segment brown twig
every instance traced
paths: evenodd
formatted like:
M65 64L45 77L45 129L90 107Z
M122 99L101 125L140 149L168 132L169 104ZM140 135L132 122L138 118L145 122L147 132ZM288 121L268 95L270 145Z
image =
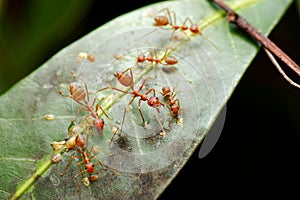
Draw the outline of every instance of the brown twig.
M226 11L226 18L229 23L231 23L235 24L241 29L263 45L266 49L273 53L274 55L280 59L290 68L296 73L300 76L300 67L287 55L274 43L267 37L265 36L256 29L243 18L236 13L221 0L211 0L215 3L220 7Z

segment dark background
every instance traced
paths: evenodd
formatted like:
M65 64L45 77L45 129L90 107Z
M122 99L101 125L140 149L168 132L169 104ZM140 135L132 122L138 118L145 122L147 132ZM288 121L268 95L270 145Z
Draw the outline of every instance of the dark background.
M237 197L241 199L263 197L289 197L294 196L299 199L300 165L298 164L300 145L300 129L298 117L300 109L300 91L287 83L271 63L264 52L260 51L246 72L227 104L226 120L224 128L220 138L214 149L204 158L198 159L198 148L186 165L161 196L160 199L171 199L193 195L195 199L219 197L224 198ZM1 53L0 67L1 71L0 94L4 92L16 82L27 75L61 49L99 26L120 15L157 1L144 0L136 1L110 1L108 6L102 1L97 0L91 1L87 0L80 17L74 18L72 26L65 27L65 32L61 33L61 29L48 31L50 35L39 40L47 40L49 44L37 45L31 54L26 54L26 44L19 41L27 40L26 35L31 34L23 28L30 23L29 16L30 5L38 1L29 1L10 0L2 7L0 33L0 49ZM272 32L270 38L299 63L300 28L299 17L295 1L282 20ZM43 26L37 31L41 31L49 24L40 22ZM57 8L68 13L61 3L61 8ZM52 19L63 17L53 14ZM12 32L5 32L3 28Z

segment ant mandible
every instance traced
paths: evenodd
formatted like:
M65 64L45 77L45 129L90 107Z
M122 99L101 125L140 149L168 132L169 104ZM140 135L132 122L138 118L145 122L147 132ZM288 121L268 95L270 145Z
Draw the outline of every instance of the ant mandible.
M92 104L89 103L89 94L87 85L86 81L79 77L73 72L72 71L72 76L82 81L84 85L84 89L80 83L74 82L69 84L69 89L70 95L65 94L61 91L59 91L60 94L64 96L72 99L79 104L83 106L82 108L79 108L76 117L76 118L72 120L75 121L79 114L80 110L87 110L92 114L90 115L94 118L93 123L99 134L102 134L103 132L104 125L114 126L114 127L118 129L119 128L115 125L111 124L105 124L104 119L99 117L98 113L98 109L100 108L102 112L108 119L112 120L107 114L104 110L101 105L97 104L95 109L94 111L94 106L97 100L101 100L98 98L94 98ZM113 134L116 134L117 130L116 132ZM87 118L86 119L88 122Z
M169 48L166 48L166 49L163 56L160 59L156 50L157 49L153 49L153 51L149 51L150 55L151 56L147 56L144 54L140 54L137 58L137 63L143 63L147 61L154 64L155 76L156 77L157 64L168 65L168 66L172 66L178 63L178 61L175 57L171 56L168 56L168 52Z
M110 86L99 90L96 92L101 91L107 89L111 89L128 94L132 95L132 98L127 105L124 110L122 122L121 127L121 133L124 124L125 116L127 111L127 107L132 104L135 98L140 97L139 101L138 102L138 110L142 119L145 129L147 124L142 113L141 108L141 101L146 101L150 107L156 108L156 109L159 113L159 108L164 105L164 104L160 102L157 96L156 97L155 89L153 88L148 89L145 93L140 93L143 88L146 82L149 78L144 79L142 83L138 88L136 91L134 88L134 84L133 73L131 68L128 68L122 72L118 72L113 75L118 79L119 83L126 87L128 87L129 86L132 91L130 92L122 90L117 88L111 87ZM152 91L153 95L153 96L148 97L148 96ZM130 74L127 74L129 70ZM163 132L165 132L162 126Z

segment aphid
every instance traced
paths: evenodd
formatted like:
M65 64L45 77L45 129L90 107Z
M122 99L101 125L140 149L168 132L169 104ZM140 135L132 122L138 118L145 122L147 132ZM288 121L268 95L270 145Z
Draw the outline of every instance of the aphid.
M44 114L44 119L50 121L54 120L55 119L55 115L51 114L46 114L45 116Z
M156 76L157 65L159 64L164 65L173 66L178 63L178 61L175 57L171 56L168 56L168 52L169 48L167 48L164 53L164 54L160 59L156 50L157 49L153 49L153 51L149 51L150 56L146 56L145 54L140 54L137 58L137 64L146 62L154 64L155 76L156 78L157 74Z
M58 153L54 155L51 157L51 159L53 163L57 163L61 161L62 160L62 156L61 153Z
M138 97L140 98L138 102L138 110L142 119L145 129L147 124L144 118L143 114L141 110L141 101L146 101L148 106L155 108L159 113L159 108L165 104L161 103L155 93L155 89L153 88L148 89L145 93L140 93L143 88L146 82L149 78L144 79L142 83L138 88L136 91L134 88L134 82L132 70L131 68L128 68L122 72L117 72L115 75L117 78L120 84L124 86L129 86L132 91L130 92L126 91L116 88L112 87L108 87L101 89L96 92L101 91L109 88L123 93L132 95L132 98L127 105L124 110L122 122L121 127L121 133L124 123L125 117L127 110L128 106L129 106L133 103L134 99ZM153 93L153 96L147 96L151 93ZM127 73L129 70L130 74Z
M171 114L177 118L179 117L180 111L181 110L180 105L179 99L175 99L176 95L175 92L170 89L170 87L162 87L162 92L161 92L164 98L166 98L167 102L167 106L171 113Z
M55 152L60 150L65 147L66 143L66 140L63 140L58 142L54 141L49 144L52 146L53 151L55 151Z
M82 177L82 183L86 186L88 186L90 181L96 181L98 178L98 172L95 168L95 167L94 163L90 160L94 159L97 160L98 164L102 167L103 170L107 171L109 169L104 166L104 165L98 158L93 155L90 154L93 150L94 146L88 151L86 149L88 141L83 135L79 134L72 138L72 142L69 143L72 144L69 148L71 148L75 150L75 151L79 153L79 155L75 155L71 156L64 170L61 174L62 177L65 173L74 159L83 159L77 163L80 172L74 176L78 190L77 189L79 197L80 195L80 186L77 177L81 175ZM82 170L82 165L84 165L84 170ZM84 176L86 173L87 177ZM75 139L74 141L73 139L74 137Z
M78 55L77 60L80 61L84 59L86 59L90 61L90 62L94 62L96 59L94 55L84 52L79 52Z
M87 84L84 80L79 77L76 76L74 72L71 72L75 79L76 78L82 81L84 85L84 87L80 84L76 82L70 83L69 88L70 95L65 94L61 91L59 91L60 94L66 97L68 97L72 99L83 107L79 108L76 117L73 121L75 121L79 114L80 110L86 110L90 112L90 116L92 116L93 120L93 125L97 130L99 134L102 134L104 126L105 125L111 126L118 127L117 125L109 124L105 124L104 119L100 117L99 116L98 112L99 108L100 108L102 112L108 119L112 120L107 114L104 110L101 105L97 104L95 110L94 108L96 101L101 99L95 98L94 97L92 104L89 103L90 99L89 98L89 93L88 89ZM86 116L86 120L89 121L87 118L89 116Z

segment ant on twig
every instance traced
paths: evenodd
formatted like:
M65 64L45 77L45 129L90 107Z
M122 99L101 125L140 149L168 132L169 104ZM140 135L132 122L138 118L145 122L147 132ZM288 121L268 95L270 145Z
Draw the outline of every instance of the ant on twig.
M100 108L103 114L110 120L112 120L107 114L101 105L97 104L95 110L94 109L95 104L97 100L102 100L98 98L94 98L92 104L89 103L90 99L89 98L89 93L86 81L81 78L76 76L77 75L73 72L72 71L72 76L82 81L84 85L84 89L80 83L74 82L69 84L69 89L70 95L64 94L60 89L59 93L64 96L72 99L80 105L84 107L79 108L75 119L71 120L75 122L79 114L80 110L86 110L90 112L90 117L91 115L94 119L93 120L93 124L97 130L99 134L102 134L103 132L104 125L112 126L116 128L118 131L118 127L117 125L109 124L105 124L104 119L100 117L99 118L98 109ZM88 121L88 116L85 117L86 121ZM115 135L117 131L115 131L114 134Z
M148 89L145 93L140 93L143 88L146 82L149 78L145 78L140 86L135 91L134 86L134 82L132 68L128 68L122 72L116 72L114 75L118 80L119 83L126 87L128 87L129 86L132 91L131 92L123 90L113 87L110 86L99 90L97 92L108 89L112 89L123 93L132 95L132 98L124 109L123 117L121 127L121 133L124 124L125 116L127 111L127 107L133 103L134 99L138 97L140 98L138 102L138 110L142 119L144 126L145 129L147 124L147 123L144 118L143 114L141 110L141 101L146 101L148 106L155 108L156 108L157 112L159 112L159 108L164 105L163 103L159 101L158 97L156 96L155 89L153 88ZM147 96L151 93L153 93L153 96ZM163 132L165 132L164 128L161 126ZM129 70L130 74L127 74Z

